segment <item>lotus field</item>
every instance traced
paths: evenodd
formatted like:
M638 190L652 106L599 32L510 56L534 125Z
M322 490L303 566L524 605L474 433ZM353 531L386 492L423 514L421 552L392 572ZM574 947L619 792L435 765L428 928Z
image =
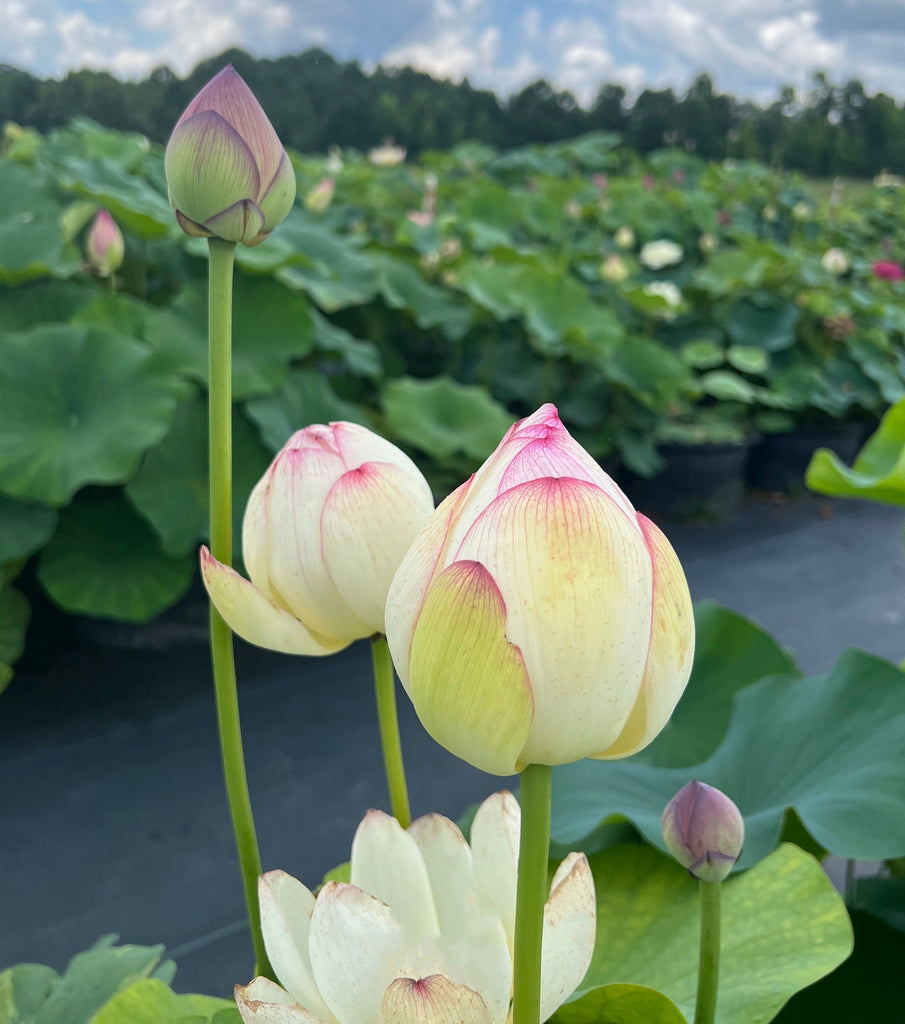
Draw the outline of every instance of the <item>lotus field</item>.
M863 980L872 963L896 974L904 948L905 688L900 668L862 651L843 651L827 674L805 677L790 653L752 622L709 601L694 606L665 521L645 515L679 458L768 451L770 439L849 437L851 454L872 434L851 469L833 440L812 459L806 482L815 491L905 505L905 190L887 175L870 187L821 189L753 163L707 164L684 152L662 151L644 162L607 133L501 153L476 143L412 158L390 142L370 153L286 154L246 85L228 68L191 101L165 151L82 119L48 135L6 124L0 175L0 690L24 648L29 592L85 618L143 625L183 600L200 574L212 604L211 637L221 748L255 954L232 999L176 993L160 948L97 943L62 972L26 963L0 973L1 1024L542 1024L749 1024L896 1019L889 989ZM358 640L370 640L390 814L371 810L350 839L351 858L321 881L261 870L239 730L232 637L299 657L327 657ZM429 736L500 789L455 822L409 805L395 705L394 669ZM835 890L820 862L847 863L845 893ZM870 878L856 878L855 861L875 862Z

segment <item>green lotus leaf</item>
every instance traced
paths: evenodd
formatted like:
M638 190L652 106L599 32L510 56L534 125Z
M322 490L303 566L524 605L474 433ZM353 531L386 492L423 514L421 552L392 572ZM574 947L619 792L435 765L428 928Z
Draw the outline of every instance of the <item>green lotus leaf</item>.
M209 494L207 405L203 398L196 395L178 406L171 429L158 445L147 452L138 475L126 486L126 492L133 505L155 529L166 553L176 556L193 553L198 544L209 540ZM268 466L270 457L245 417L239 414L233 416L233 514L236 536L240 536L242 519L249 494Z
M295 253L292 263L276 271L276 278L290 288L305 290L326 313L370 301L377 292L376 272L370 256L360 250L361 240L357 244L348 237L336 234L322 223L306 217L301 213L280 226L279 236L293 245Z
M133 510L123 496L117 495L93 499L79 499L61 513L58 530L40 556L38 578L50 597L66 611L124 622L143 623L175 604L186 592L191 584L196 564L194 557L172 558L163 551L152 528Z
M639 1024L687 1024L685 1016L668 997L654 989L639 985L613 983L592 989L576 1001L567 1003L558 1010L552 1019L553 1024Z
M886 413L877 430L864 445L851 468L844 465L835 453L828 449L819 449L813 456L806 472L805 483L811 490L835 496L864 498L896 505L905 505L905 398Z
M671 769L630 762L584 761L554 769L553 838L570 849L606 821L629 819L653 845L661 847L660 818L667 801L692 777L717 787L733 799L745 817L746 839L738 868L753 866L774 848L782 831L787 808L792 807L813 839L828 851L844 858L880 860L905 854L905 761L901 754L901 738L905 731L905 675L896 666L857 650L844 651L828 674L809 678L769 677L744 688L736 695L727 735L712 757L692 767Z
M461 339L469 329L471 322L471 312L464 302L456 300L452 293L426 281L415 267L387 254L373 254L372 260L377 272L378 287L382 296L390 308L410 311L417 325L424 329L439 327L445 336L453 340Z
M672 716L654 742L632 759L663 767L681 767L698 763L712 754L723 740L729 725L734 697L738 691L767 676L778 675L801 676L793 657L779 646L773 638L754 622L711 601L695 603L695 656L689 683Z
M55 510L46 506L20 502L0 495L0 565L24 558L41 548L51 537L56 527L57 515Z
M196 1021L200 1024L206 1024L224 1010L233 1009L238 1019L238 1012L232 1002L225 999L203 995L177 994L161 981L155 978L148 978L139 981L113 996L93 1019L91 1024L183 1024L187 1020Z
M738 346L761 348L771 353L791 347L795 342L795 334L800 312L794 302L777 299L769 293L758 293L757 297L737 299L730 312L725 326L733 343Z
M27 600L19 591L10 586L3 586L0 590L0 663L11 665L22 655L25 643L25 633L30 617L30 608Z
M442 461L459 452L477 460L483 460L492 452L515 419L480 386L465 386L445 377L425 381L402 377L388 382L383 391L382 400L388 428L392 436Z
M10 496L57 506L66 504L80 487L88 483L119 483L133 474L144 451L161 439L170 425L181 385L154 363L152 353L135 339L78 327L51 325L0 337L0 490Z
M51 276L66 277L77 270L81 259L75 248L64 241L60 220L61 208L44 178L34 167L27 167L8 161L0 161L0 284L17 283L34 278Z
M304 297L270 278L237 275L234 284L232 389L234 398L239 399L272 392L284 383L292 360L304 357L314 346L314 330L309 306ZM161 363L173 373L183 374L206 383L208 372L208 342L207 297L204 288L197 284L186 286L169 307L149 313L145 335Z
M792 844L785 844L749 871L722 884L722 942L716 1024L767 1024L793 994L828 974L848 957L852 948L852 931L845 907L815 859ZM594 1024L610 1018L594 1016L593 991L618 982L646 986L668 996L689 1021L693 1019L697 978L700 917L698 884L677 863L648 847L634 845L611 848L590 858L597 894L597 939L593 959L583 983L554 1019L573 1024Z
M293 370L283 387L276 394L251 400L245 405L249 417L258 427L264 443L273 451L279 450L294 432L308 425L343 420L371 426L360 407L337 396L331 387L328 379L321 374L303 370Z
M96 300L102 293L92 285L80 285L70 281L42 281L16 287L0 287L0 332L13 332L27 330L43 323L68 322L80 309Z

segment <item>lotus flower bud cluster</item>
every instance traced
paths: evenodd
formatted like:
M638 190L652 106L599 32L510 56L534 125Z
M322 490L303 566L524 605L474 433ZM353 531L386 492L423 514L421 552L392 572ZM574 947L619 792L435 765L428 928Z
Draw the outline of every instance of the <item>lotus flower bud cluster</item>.
M348 422L310 426L293 434L249 497L243 525L243 557L252 582L215 560L206 547L201 550L202 575L211 600L232 630L251 644L292 654L323 655L338 651L357 639L384 632L384 611L389 584L408 547L434 508L430 488L415 464L394 445L365 428Z
M719 790L694 779L680 790L665 807L661 822L661 831L668 850L694 877L707 882L720 882L727 877L740 856L744 839L744 821L735 803Z
M166 148L165 167L170 201L182 230L194 237L215 237L230 242L256 246L287 216L295 200L296 184L293 168L273 127L251 91L232 66L227 66L196 95L177 122Z
M106 209L101 209L95 217L88 232L86 243L86 253L89 263L99 276L108 277L121 267L124 259L125 247L123 236L112 216Z
M531 763L556 765L587 757L625 757L647 745L662 729L684 689L690 673L694 642L691 600L679 560L660 529L634 509L622 491L567 432L551 404L513 426L484 465L434 512L403 561L389 591L386 619L388 642L401 680L428 732L448 750L484 771L506 776Z
M355 834L351 858L351 884L328 882L316 897L300 882L279 870L263 875L259 887L262 927L268 956L281 985L260 977L236 991L236 1001L245 1024L506 1024L510 1011L520 810L514 798L506 792L493 795L480 806L472 824L470 847L453 821L436 814L421 817L404 831L394 819L378 811L369 812ZM554 875L544 912L539 1019L547 1020L580 983L591 960L596 932L594 885L585 855L569 853Z

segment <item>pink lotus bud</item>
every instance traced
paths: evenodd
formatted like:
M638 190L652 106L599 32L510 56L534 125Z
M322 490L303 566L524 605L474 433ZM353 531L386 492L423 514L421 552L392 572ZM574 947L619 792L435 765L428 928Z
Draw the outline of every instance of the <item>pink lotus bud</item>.
M616 484L568 433L550 404L513 426L484 465L434 512L403 560L390 588L386 614L387 636L398 674L428 732L447 749L484 771L505 776L530 763L562 764L586 757L623 758L647 745L665 725L687 682L693 654L694 626L688 587L676 555L659 528L637 512Z
M333 199L335 191L335 180L332 176L322 180L307 193L304 200L304 207L312 212L321 213L328 209Z
M165 152L165 168L171 204L182 229L192 237L215 237L252 246L260 243L287 216L294 202L296 188L295 175L284 148L255 96L232 66L227 66L196 95L177 122Z
M252 644L286 653L321 655L338 651L357 639L383 632L387 589L407 549L434 507L430 488L418 469L401 450L365 428L345 421L312 426L294 433L250 495L243 524L243 555L251 583L214 559L205 547L201 552L202 575L212 602L235 633Z
M878 260L873 263L872 268L874 276L879 279L894 282L902 280L905 275L902 268L898 263L888 260Z
M695 877L706 882L720 882L728 876L740 855L744 839L744 822L741 814L733 801L719 790L693 779L668 802L662 817L661 826L664 841L671 854Z
M125 251L123 235L110 213L105 209L101 209L95 217L89 230L86 242L86 253L90 264L101 277L108 277L122 266Z

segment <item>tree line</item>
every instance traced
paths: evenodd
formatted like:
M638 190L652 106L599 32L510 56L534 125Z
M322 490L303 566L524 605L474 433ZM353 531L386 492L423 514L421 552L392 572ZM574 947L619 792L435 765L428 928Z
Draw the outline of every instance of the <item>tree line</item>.
M388 138L416 153L426 149L445 149L465 140L479 140L500 148L556 141L599 129L618 132L630 146L643 154L667 146L681 146L708 159L749 158L816 176L870 177L882 170L905 174L905 108L883 92L871 96L857 79L836 86L823 73L816 74L806 94L785 86L773 102L763 106L716 91L708 74L699 75L686 91L645 89L631 104L622 85L603 84L590 108L583 108L571 93L539 80L503 102L492 92L436 79L410 68L363 71L357 62L340 62L319 48L276 59L256 59L234 48L200 64L184 79L162 66L143 80L123 82L105 72L81 70L59 79L40 79L8 65L0 65L0 122L10 120L45 131L82 114L115 129L141 132L162 143L193 94L226 62L233 64L258 96L285 144L303 152L324 152L332 145L369 149Z

